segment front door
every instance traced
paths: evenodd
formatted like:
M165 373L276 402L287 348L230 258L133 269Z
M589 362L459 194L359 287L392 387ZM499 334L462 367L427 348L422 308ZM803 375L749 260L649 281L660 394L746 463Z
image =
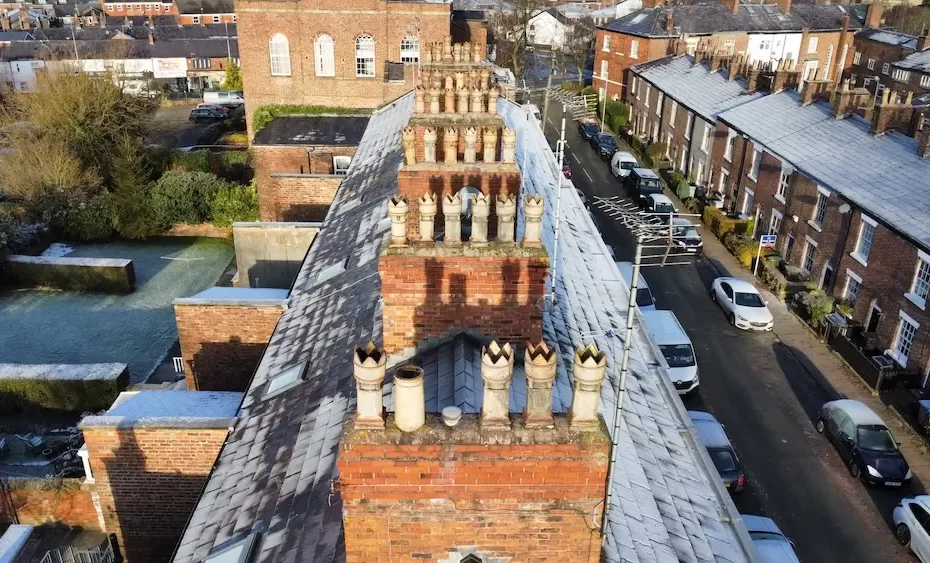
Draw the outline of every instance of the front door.
M832 288L834 273L832 266L826 264L824 271L822 282L820 288L829 293Z
M867 322L866 332L875 333L877 329L882 313L880 309L873 304L870 312L869 319L868 324Z
M794 236L789 234L786 238L786 241L784 251L784 259L786 262L790 262L792 252L794 244Z

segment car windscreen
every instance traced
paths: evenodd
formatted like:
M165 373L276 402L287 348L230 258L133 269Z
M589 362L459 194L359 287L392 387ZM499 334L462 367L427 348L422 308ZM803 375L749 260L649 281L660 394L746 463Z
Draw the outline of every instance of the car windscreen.
M750 531L749 533L752 540L755 541L766 541L764 540L772 541L787 542L786 538L782 535L774 532L760 531Z
M694 226L687 226L683 227L676 227L674 237L682 239L699 239L700 236L697 230Z
M736 305L741 306L758 308L759 307L765 307L765 303L757 293L739 293L735 293L735 300Z
M640 287L637 291L636 304L641 307L655 305L654 300L652 295L649 289Z
M674 213L675 209L672 204L666 203L660 203L655 205L654 211L658 213Z
M620 168L623 169L630 170L636 167L637 163L630 161L621 161L620 164Z
M610 147L616 147L616 143L612 136L606 135L601 135L598 142L602 145Z
M639 181L639 188L642 190L646 190L653 191L656 193L661 193L661 189L659 183L657 179L641 178Z
M864 450L887 452L894 452L899 449L893 437L886 427L875 425L859 426L857 430L858 439L857 442L859 447Z
M737 470L736 460L729 450L717 449L714 450L709 450L708 452L715 466L720 474Z
M695 366L695 359L693 349L690 344L678 344L676 345L660 345L659 347L670 368L685 367Z

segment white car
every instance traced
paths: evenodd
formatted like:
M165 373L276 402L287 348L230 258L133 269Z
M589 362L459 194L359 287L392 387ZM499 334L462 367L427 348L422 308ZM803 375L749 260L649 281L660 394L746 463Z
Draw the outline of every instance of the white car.
M762 563L800 563L795 551L793 542L784 535L772 519L766 517L750 515L742 515L742 518Z
M930 534L926 531L930 524L930 496L923 495L911 498L903 498L893 511L893 519L895 526L895 536L901 545L908 546L922 563L930 563Z
M717 302L728 315L728 319L733 326L744 330L771 331L773 327L774 319L765 302L757 290L751 283L731 277L722 277L714 280L711 287L710 296L713 301Z

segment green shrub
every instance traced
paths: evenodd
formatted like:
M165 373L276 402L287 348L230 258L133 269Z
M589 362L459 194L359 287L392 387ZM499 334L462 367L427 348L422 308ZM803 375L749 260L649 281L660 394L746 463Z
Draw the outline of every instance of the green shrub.
M191 172L211 172L210 165L210 151L203 149L189 151L171 151L169 169Z
M581 95L591 95L596 94L596 93L595 89L591 86L586 86L580 91Z
M754 227L754 218L743 220L736 220L734 224L734 231L738 234L742 234L752 236Z
M853 314L854 310L854 305L848 300L844 298L836 301L835 306L836 311L844 315L849 318L851 318Z
M780 300L784 301L786 296L786 289L788 284L786 279L772 262L768 260L763 260L759 269L759 277L766 287Z
M150 197L150 206L155 224L162 230L167 230L177 224L197 224L209 221L211 217L211 203L219 190L229 184L212 174L201 172L168 171L153 186Z
M7 413L20 411L26 409L49 409L79 413L100 411L109 408L121 391L125 390L129 382L128 370L124 370L116 377L94 379L41 377L43 378L0 378L0 409Z
M809 291L802 291L797 296L798 301L800 302L806 314L808 323L815 328L819 328L825 325L827 315L833 312L834 304L833 298L820 289Z
M357 114L367 113L367 110L355 108L322 106L308 105L267 105L261 107L256 110L253 116L253 124L254 132L256 133L278 116L291 115L315 115L332 114L336 115Z
M751 268L758 249L758 242L747 235L738 234L733 232L730 232L722 239L726 248L737 258L744 267Z
M73 291L122 294L131 293L135 287L135 278L133 262L126 260L97 260L22 256L6 261L3 277L7 282L17 287L38 288L49 288Z
M717 226L721 220L725 218L722 212L714 206L705 206L702 212L702 221L707 228L716 234L717 230Z
M227 185L221 187L217 190L211 203L211 223L220 227L227 227L238 221L253 221L258 219L258 201L255 182L248 186Z
M561 89L567 92L574 93L578 93L582 91L584 87L582 83L578 82L563 82L561 85Z
M705 205L700 199L693 197L684 200L683 203L690 213L704 216L703 215L705 210Z

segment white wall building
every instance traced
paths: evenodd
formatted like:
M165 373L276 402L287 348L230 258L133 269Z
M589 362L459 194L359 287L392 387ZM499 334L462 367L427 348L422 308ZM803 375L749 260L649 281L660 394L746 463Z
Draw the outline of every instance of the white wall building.
M802 33L783 33L779 34L748 34L748 50L747 55L752 63L757 61L768 62L776 62L782 59L798 60L801 46Z

